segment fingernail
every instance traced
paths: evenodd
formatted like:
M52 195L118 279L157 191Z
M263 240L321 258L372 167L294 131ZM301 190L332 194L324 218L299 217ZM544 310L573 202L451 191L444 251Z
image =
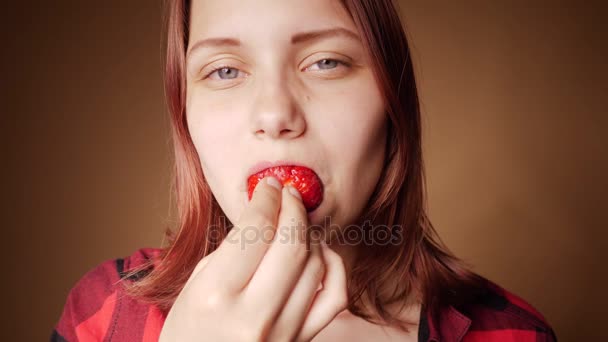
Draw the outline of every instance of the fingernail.
M295 197L300 200L302 200L300 193L293 187L292 186L288 186L288 189L291 194Z
M266 179L267 184L268 184L274 187L278 190L281 190L282 186L280 182L274 177L271 176Z

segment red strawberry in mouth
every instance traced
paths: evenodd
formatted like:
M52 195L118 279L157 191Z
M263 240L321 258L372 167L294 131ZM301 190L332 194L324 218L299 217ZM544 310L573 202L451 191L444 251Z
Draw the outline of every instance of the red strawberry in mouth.
M317 208L322 201L323 195L323 189L321 181L314 171L306 167L289 165L278 166L270 167L252 175L248 179L248 198L251 200L253 192L259 181L268 176L273 176L279 180L284 186L290 185L297 189L301 195L303 203L307 211L310 212Z

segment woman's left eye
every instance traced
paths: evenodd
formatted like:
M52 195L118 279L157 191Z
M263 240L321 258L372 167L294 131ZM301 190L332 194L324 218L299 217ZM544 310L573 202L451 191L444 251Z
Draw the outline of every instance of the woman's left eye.
M340 65L346 65L346 63L333 59L323 59L319 61L311 65L312 66L306 69L309 69L313 66L317 66L318 68L312 70L328 70L337 68Z

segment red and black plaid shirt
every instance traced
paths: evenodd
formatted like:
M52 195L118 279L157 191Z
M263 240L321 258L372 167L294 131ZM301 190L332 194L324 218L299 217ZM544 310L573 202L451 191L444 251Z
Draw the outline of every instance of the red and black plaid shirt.
M119 282L126 271L160 255L160 249L145 248L139 250L127 258L106 261L90 271L73 287L68 296L62 315L51 336L51 341L57 342L68 341L157 342L165 318L155 306L138 302L125 294ZM545 341L556 341L556 336L541 314L536 311L532 306L520 298L488 281L488 292L477 301L458 309L451 306L444 309L437 315L432 315L427 311L422 311L419 329L419 341L464 342L487 341L505 342L510 341L536 342ZM128 280L135 281L147 272L143 272Z

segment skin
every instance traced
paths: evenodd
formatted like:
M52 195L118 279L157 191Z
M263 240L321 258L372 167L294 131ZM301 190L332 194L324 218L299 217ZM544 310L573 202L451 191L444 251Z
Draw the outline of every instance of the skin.
M325 217L331 217L331 223L342 227L355 222L378 181L383 162L386 137L386 122L383 100L373 75L369 59L360 41L344 35L292 44L291 38L298 33L343 27L358 36L355 25L337 1L323 0L199 0L192 3L191 32L187 64L187 115L189 127L207 182L229 220L234 223L244 210L247 201L246 184L249 168L261 160L293 160L311 167L319 175L324 187L324 199L319 208L309 215L309 224L322 225ZM217 37L228 37L241 40L243 46L194 47L199 41ZM342 60L350 65L338 63L324 59ZM233 68L211 72L217 67Z
M290 219L309 225L323 226L329 216L333 227L345 227L354 222L364 207L379 179L383 164L387 125L382 96L374 77L369 57L360 39L360 34L346 11L336 0L193 0L191 10L190 37L187 54L187 92L186 107L189 130L198 153L205 178L223 211L231 222L245 222L253 209L247 199L246 184L250 168L259 161L292 160L312 168L323 182L324 200L313 213L301 212ZM351 336L352 340L374 337L386 339L407 337L394 331L388 332L343 311L314 340L331 340L338 336ZM322 260L333 253L343 259L342 267L348 270L353 259L352 247L331 245ZM319 37L310 40L292 39L302 33L338 28L351 33ZM230 38L241 43L214 40L222 44L208 44L212 38ZM172 315L187 317L186 308ZM224 261L234 264L234 258L225 257ZM286 269L277 264L267 269ZM272 279L260 275L252 279ZM281 212L290 208L281 206Z

